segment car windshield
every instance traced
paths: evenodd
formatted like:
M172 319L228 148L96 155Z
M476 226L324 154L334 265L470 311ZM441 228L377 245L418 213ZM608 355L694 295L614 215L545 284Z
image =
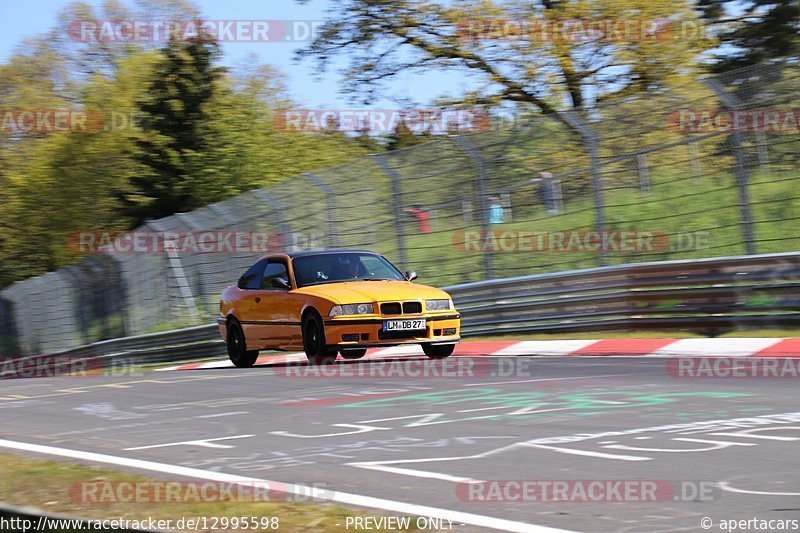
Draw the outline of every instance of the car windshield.
M403 276L394 266L381 256L375 254L352 252L344 252L340 253L324 253L297 257L293 259L294 274L298 287L327 283L363 280L405 280Z

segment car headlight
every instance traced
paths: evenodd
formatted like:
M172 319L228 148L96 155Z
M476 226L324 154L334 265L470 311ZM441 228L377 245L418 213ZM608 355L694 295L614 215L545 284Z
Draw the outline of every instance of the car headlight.
M439 299L435 300L425 300L426 310L431 311L435 311L450 310L452 307L452 303L450 299Z
M372 303L360 303L358 304L353 304L337 305L333 306L328 316L350 315L371 314L375 313L374 307Z

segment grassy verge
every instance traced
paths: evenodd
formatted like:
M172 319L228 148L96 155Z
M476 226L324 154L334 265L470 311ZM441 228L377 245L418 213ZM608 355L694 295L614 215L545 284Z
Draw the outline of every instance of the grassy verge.
M205 503L143 503L103 502L83 502L78 487L85 482L132 482L165 481L125 473L94 466L25 457L9 454L0 454L0 501L13 505L37 508L42 512L94 519L112 519L123 518L142 521L150 518L175 521L184 517L279 517L279 531L327 532L344 530L346 517L376 516L377 512L366 512L349 510L337 505L316 502L302 503L269 503L237 502ZM213 531L242 531L241 526L237 529L222 529L218 527Z

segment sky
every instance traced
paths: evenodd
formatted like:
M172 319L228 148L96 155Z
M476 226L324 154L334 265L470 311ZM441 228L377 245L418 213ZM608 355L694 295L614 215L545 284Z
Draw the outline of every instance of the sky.
M319 80L315 79L316 65L312 58L296 63L292 53L306 43L257 43L223 42L223 64L227 66L241 65L250 61L251 53L260 62L275 67L285 75L284 82L295 102L309 108L332 109L362 108L361 103L350 103L346 97L340 94L341 76L338 72L347 62L341 61ZM323 20L326 8L335 0L311 0L304 5L291 0L193 0L206 20ZM0 0L0 61L5 62L23 39L47 32L56 25L58 14L71 0ZM444 94L457 95L468 86L463 74L436 72L404 76L391 82L390 91L366 107L392 109L399 105L391 95L409 97L421 106ZM101 0L84 0L98 10Z

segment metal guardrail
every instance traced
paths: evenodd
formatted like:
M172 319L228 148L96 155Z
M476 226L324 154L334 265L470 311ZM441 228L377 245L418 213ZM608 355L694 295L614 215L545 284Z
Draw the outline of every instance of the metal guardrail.
M789 253L633 264L471 283L447 287L462 315L462 336L519 332L591 331L620 329L690 328L713 336L727 329L754 326L789 326L800 325L800 254Z
M462 336L528 332L570 332L631 329L686 328L714 336L728 329L755 326L800 326L800 253L788 253L632 264L478 282L444 287L452 296L462 316ZM175 361L224 355L225 347L218 334L217 323L200 326L98 342L49 355L56 357L103 360L108 364Z
M43 365L48 368L56 365L55 361L68 360L72 362L86 361L86 368L92 369L118 366L127 367L149 363L178 361L221 356L226 353L225 345L218 332L217 324L205 325L129 337L101 341L45 355L34 355L15 359L14 364L9 370L8 375L4 375L2 365L0 365L0 378L24 374L24 369L33 368L37 365ZM47 361L54 361L53 365L47 366Z

